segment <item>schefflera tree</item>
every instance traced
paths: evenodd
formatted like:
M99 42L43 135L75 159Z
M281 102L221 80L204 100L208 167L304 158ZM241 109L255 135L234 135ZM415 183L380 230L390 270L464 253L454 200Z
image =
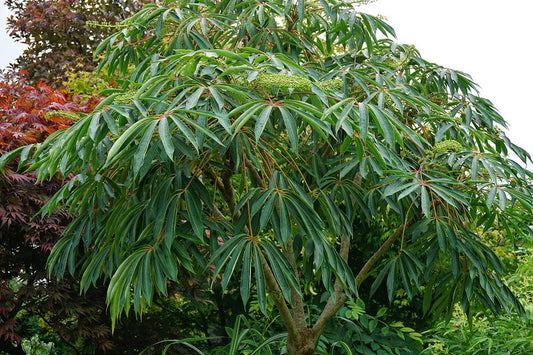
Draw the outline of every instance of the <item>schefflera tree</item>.
M531 160L527 153L510 142L501 129L506 123L488 100L478 96L476 86L467 75L424 61L414 47L398 45L385 37L394 37L393 29L379 18L360 13L348 2L275 0L266 2L230 0L154 3L121 24L118 32L104 41L95 54L105 56L101 66L112 72L121 71L125 76L121 87L107 92L108 97L89 115L70 128L50 137L45 143L20 149L3 157L4 162L18 154L43 180L59 174L72 177L43 210L44 214L67 207L73 220L52 252L48 268L60 278L67 272L80 275L84 291L103 277L111 279L107 296L113 323L132 306L141 313L156 293L166 293L167 282L187 270L201 276L213 269L223 287L238 282L244 305L255 296L263 313L270 297L287 330L287 349L290 354L312 354L325 326L368 276L373 276L372 293L383 283L390 300L400 286L410 297L424 285L424 310L445 311L458 301L466 312L474 301L494 311L523 308L502 281L500 261L476 233L496 227L505 229L509 238L530 232L526 223L532 209L531 173L509 158L512 151L524 162ZM360 244L361 232L378 223L385 232L365 263L350 265L350 252ZM320 286L330 295L319 314L308 314L309 284Z

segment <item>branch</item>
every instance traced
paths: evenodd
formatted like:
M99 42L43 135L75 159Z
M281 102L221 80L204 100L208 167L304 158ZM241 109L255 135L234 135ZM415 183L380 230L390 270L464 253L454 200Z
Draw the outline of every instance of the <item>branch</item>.
M337 312L348 299L347 295L343 295L341 296L343 289L342 285L339 279L337 278L334 285L334 295L331 295L328 300L326 305L312 329L313 333L316 337L320 334L326 325L329 321ZM346 237L341 237L341 243L340 247L339 254L344 261L348 263L349 243L349 239Z
M298 329L303 329L307 327L304 304L303 300L303 296L296 291L293 286L290 287L291 297L291 303L293 311L293 318ZM287 244L287 248L283 248L282 252L289 262L294 272L299 286L299 274L294 253L293 246L293 238L290 238Z
M409 221L399 226L396 230L382 245L370 258L361 269L356 277L355 281L357 286L359 286L376 262L377 262L382 258L384 254L392 245L398 237L402 235L404 231L414 223L414 219L411 218Z
M355 278L356 286L359 286L375 264L377 262L382 258L386 251L388 251L398 237L402 235L405 230L414 223L414 219L410 219L409 221L399 226L392 235L390 235L377 251L372 255L359 272ZM313 328L313 333L317 336L320 334L326 325L344 304L348 300L348 296L345 294L341 296L343 290L341 284L336 279L335 284L335 295L336 303L331 296ZM340 256L346 261L348 255L349 243L345 237L341 242Z
M56 331L55 333L60 337L62 341L66 343L66 345L73 349L74 351L77 355L81 355L81 352L61 334L61 331ZM53 325L48 321L44 315L39 312L37 312L37 314L50 328L54 329Z
M235 206L237 205L234 193L234 189L231 180L233 174L231 171L225 170L221 173L221 174L223 185L222 195L227 204L231 214L233 214L235 210Z
M292 95L315 95L317 94L313 92L304 91L300 92L282 93L277 94L276 97L276 98L281 97ZM338 102L343 101L340 98L329 95L324 95L328 98Z
M231 180L234 173L235 164L231 155L228 150L226 154L227 163L228 167L221 172L222 186L222 197L226 202L231 215L235 215L233 219L235 222L239 216L235 214L235 208L237 204L234 192L234 188Z
M228 211L227 215L231 216L235 213L234 209L236 205L236 200L233 191L233 187L231 181L232 172L226 170L220 174L222 176L218 176L213 173L209 171L205 171L204 174L206 177L212 180L215 186L216 190L219 190L223 199L227 203ZM225 215L215 206L215 214L222 217L222 219L225 219ZM239 214L233 219L237 219L241 216ZM204 203L209 204L211 201L204 201ZM222 177L226 178L224 183Z
M282 319L288 331L289 336L295 339L299 339L299 334L297 326L285 301L282 292L277 283L270 267L263 254L259 251L260 258L263 271L265 275L266 286L268 290L272 293L274 303L279 312Z
M261 177L257 169L256 168L244 154L243 158L246 166L249 170L251 173L254 180L262 189L262 190L266 190L267 188L266 184L265 183Z

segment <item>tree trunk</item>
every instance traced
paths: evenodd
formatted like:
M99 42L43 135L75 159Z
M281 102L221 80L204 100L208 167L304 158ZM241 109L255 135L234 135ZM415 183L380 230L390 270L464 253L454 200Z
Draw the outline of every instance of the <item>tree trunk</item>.
M306 328L299 331L297 337L293 337L289 335L287 339L287 349L289 354L294 355L314 355L317 337L315 335L312 329Z

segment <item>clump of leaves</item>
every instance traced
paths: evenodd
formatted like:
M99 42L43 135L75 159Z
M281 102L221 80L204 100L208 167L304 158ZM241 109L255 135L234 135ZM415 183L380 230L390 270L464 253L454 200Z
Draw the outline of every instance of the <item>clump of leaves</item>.
M440 322L432 329L424 334L429 335L427 347L422 354L464 354L471 355L494 354L526 354L533 352L533 329L531 321L527 322L522 318L516 315L502 315L495 317L488 317L482 314L475 315L469 325L468 316L458 308L450 322Z
M23 72L18 82L12 83L0 82L0 155L24 145L41 142L54 132L68 127L74 122L71 118L61 114L59 111L87 113L101 100L97 95L85 96L75 96L63 90L57 90L42 82L35 86L28 85ZM51 112L56 112L56 114L46 115Z
M358 298L357 299L348 301L345 306L340 310L338 315L335 320L336 326L327 329L322 337L319 339L318 348L319 353L325 355L335 348L342 349L348 354L411 354L419 352L422 348L423 343L422 335L410 327L399 321L387 322L385 318L388 308L382 306L374 316L367 312L366 306L362 299Z
M80 95L90 95L98 93L115 85L117 85L110 80L108 76L97 72L90 72L82 70L78 71L70 71L67 76L66 80L62 82L63 87L71 94Z

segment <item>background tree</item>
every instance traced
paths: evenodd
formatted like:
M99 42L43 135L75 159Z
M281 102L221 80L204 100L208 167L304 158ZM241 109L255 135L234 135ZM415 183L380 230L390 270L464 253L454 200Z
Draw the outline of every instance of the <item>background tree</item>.
M43 79L55 87L61 86L62 79L66 78L69 71L76 71L81 70L90 72L94 69L93 54L94 50L100 41L116 30L112 25L123 20L142 8L149 1L135 0L123 0L117 1L101 0L79 1L70 0L48 1L34 1L6 0L5 4L12 13L7 22L10 36L16 40L27 45L27 49L17 60L13 70L23 69L28 72L28 77L31 83L36 84ZM89 26L92 21L96 26Z
M512 150L523 161L531 160L528 154L511 143L498 127L506 125L488 100L477 96L476 87L467 75L424 61L413 47L379 39L376 34L394 35L392 28L379 19L356 11L348 2L278 1L255 3L227 0L197 2L175 1L147 6L123 24L124 28L104 41L95 54L106 53L102 64L110 73L136 67L126 80L87 117L40 145L24 147L4 156L3 163L18 155L36 171L39 181L60 174L73 177L42 210L45 215L64 205L73 219L50 255L49 267L59 277L80 272L83 292L104 278L110 279L107 297L113 322L132 306L137 313L145 310L156 293L167 294L167 280L178 280L183 270L205 276L210 262L224 289L237 283L244 305L254 298L263 313L272 301L287 330L287 349L290 354L313 354L320 335L341 307L370 281L370 297L382 286L390 302L400 286L409 298L423 290L423 312L449 312L457 302L467 314L474 302L494 311L523 308L502 280L501 261L477 234L496 225L510 236L530 232L526 218L532 209L531 173L507 156ZM327 297L311 311L305 306L315 299L310 287L325 290ZM364 250L370 234L378 245L375 250Z

